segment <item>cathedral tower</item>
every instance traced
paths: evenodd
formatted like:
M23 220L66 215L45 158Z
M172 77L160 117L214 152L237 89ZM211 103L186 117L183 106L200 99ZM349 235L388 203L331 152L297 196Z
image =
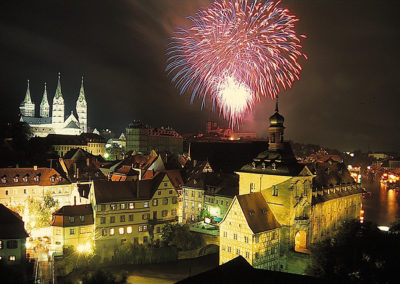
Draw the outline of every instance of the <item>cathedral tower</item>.
M83 81L83 75L82 77L81 86L79 95L78 99L76 103L76 110L78 117L79 122L81 130L84 132L82 133L87 133L87 103L85 97Z
M40 117L49 117L50 111L50 107L48 102L47 93L47 89L46 82L44 86L44 91L42 100L40 106Z
M56 128L61 127L64 122L65 117L64 116L65 107L64 104L64 100L62 96L60 78L60 73L58 73L58 82L56 92L53 100L52 115L52 123Z
M30 94L29 80L27 80L27 86L26 95L24 100L20 105L20 112L22 116L33 117L35 116L35 104L32 102Z
M282 150L284 147L284 135L283 137L284 131L284 127L283 125L284 121L284 117L279 114L278 103L278 96L276 99L276 104L275 113L270 117L269 122L270 120L270 125L268 129L268 139L269 145L268 149L271 151Z

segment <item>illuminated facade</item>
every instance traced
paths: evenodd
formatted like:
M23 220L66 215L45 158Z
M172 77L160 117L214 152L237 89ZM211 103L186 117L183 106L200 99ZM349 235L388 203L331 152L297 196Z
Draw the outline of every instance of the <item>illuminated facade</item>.
M233 251L240 250L240 254L256 267L298 273L304 273L309 253L308 249L311 243L322 240L332 235L340 226L342 221L348 219L359 219L362 197L362 190L360 185L356 184L343 164L330 160L320 163L306 165L297 163L289 143L283 141L284 119L279 113L277 107L275 113L270 119L270 125L268 133L269 146L267 151L261 153L248 164L244 165L237 173L239 177L239 192L220 226L220 263L227 262L236 255L226 253L229 246ZM247 257L246 252L251 253L248 248L242 252L241 247L246 244L245 237L250 237L247 232L243 232L238 228L251 227L252 221L269 227L259 233L271 235L271 230L278 230L279 242L279 255L276 250L267 248L271 239L269 239L264 249L266 259L272 259L261 264L252 262L254 259ZM268 220L260 221L264 217L259 215L260 220L253 220L261 210L274 217ZM235 226L231 225L238 215L246 213L252 215L248 218L241 218ZM296 259L296 255L304 258L300 265ZM263 222L273 222L269 226ZM248 201L240 202L243 198Z
M77 135L87 132L87 103L85 97L83 82L83 77L82 79L80 91L76 105L76 111L78 118L78 120L71 111L70 116L65 117L65 104L61 89L60 74L58 74L58 81L56 90L52 105L52 110L50 107L47 96L47 87L45 83L43 96L40 105L40 116L35 118L35 105L32 101L30 93L29 79L28 82L26 94L24 100L20 105L20 121L25 122L30 125L34 136L45 137L49 134L54 134Z
M95 223L95 244L97 254L104 258L111 258L114 254L115 249L123 243L128 242L139 244L158 243L161 238L161 229L164 224L178 221L178 194L167 175L164 173L159 173L153 179L143 180L132 182L119 182L97 181L93 183L94 193L91 198L91 202L94 207Z
M126 130L126 151L135 151L139 153L149 153L153 150L158 151L168 151L172 153L181 154L183 151L183 139L181 135L177 133L174 129L168 127L154 128L144 124L139 121L132 122Z
M61 254L64 248L71 248L76 251L89 253L93 251L94 221L92 208L90 204L84 204L86 205L64 206L53 213L52 221L50 223L52 230L52 238L51 238L53 250Z
M79 148L86 151L95 156L99 155L103 157L105 154L106 149L105 146L106 145L105 140L102 136L96 134L90 133L83 133L78 136L74 135L62 135L50 134L45 138L48 144L52 146L53 150L57 152L60 157L62 157L68 152L73 149L77 149Z
M43 200L46 194L50 194L54 199L58 201L61 206L70 204L70 196L72 191L73 185L56 171L55 169L47 168L39 168L35 166L34 168L4 168L0 169L0 202L8 207L25 206L29 198L39 200Z

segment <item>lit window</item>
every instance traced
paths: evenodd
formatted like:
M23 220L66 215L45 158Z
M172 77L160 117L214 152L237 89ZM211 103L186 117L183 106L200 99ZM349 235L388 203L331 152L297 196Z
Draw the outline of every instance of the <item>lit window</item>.
M135 203L131 202L129 204L129 209L134 209L135 207L134 208L134 204Z
M123 210L127 207L126 206L125 203L121 203L123 204L120 204L120 209Z
M19 182L19 176L15 176L14 178L14 182Z
M144 202L144 208L148 208L149 206L149 202L145 201L147 202Z
M113 236L115 234L115 230L116 229L112 228L110 230L110 236Z
M16 260L16 256L9 256L8 260L11 261L15 261Z
M24 182L28 182L28 176L24 176L23 179Z
M148 220L150 216L150 214L148 213L146 213L142 215L142 219L144 220Z
M120 235L124 234L124 228L122 227L119 228L119 233Z
M132 233L132 226L128 226L127 229L127 233L130 234Z
M7 181L6 176L3 176L1 179L2 183L6 183Z
M102 236L107 236L107 229L102 229Z
M110 209L112 210L116 210L116 206L117 208L116 204L110 204Z
M154 199L153 202L153 206L157 206L158 204L158 199Z
M0 249L3 249L3 241L0 240Z
M55 182L55 176L51 176L50 179L51 182Z
M255 183L250 183L250 192L254 192L255 188Z
M70 229L70 235L74 235L75 234L75 230L74 229Z

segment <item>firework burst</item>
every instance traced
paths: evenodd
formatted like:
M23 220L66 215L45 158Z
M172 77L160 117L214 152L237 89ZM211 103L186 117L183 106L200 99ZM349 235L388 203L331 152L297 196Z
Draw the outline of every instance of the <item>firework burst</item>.
M231 126L237 125L262 97L270 97L274 99L280 90L290 88L295 80L298 80L301 67L297 60L302 56L306 57L302 52L301 42L295 31L295 24L298 20L294 15L290 14L288 9L279 7L280 2L239 0L233 1L221 1L211 3L209 8L198 11L195 17L189 17L193 24L189 29L180 28L171 39L171 44L167 53L168 57L166 70L172 77L172 81L182 94L187 92L191 93L191 103L197 97L202 98L202 108L208 100L218 107L220 112L229 121Z

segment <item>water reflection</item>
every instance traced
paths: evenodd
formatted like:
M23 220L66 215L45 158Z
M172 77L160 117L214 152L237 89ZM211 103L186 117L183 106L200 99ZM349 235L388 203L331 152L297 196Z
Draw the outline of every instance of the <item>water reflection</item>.
M371 196L370 196L363 200L363 208L365 211L365 220L373 222L379 225L383 225L387 226L394 222L400 215L400 193L393 189L388 189L385 185L381 185L377 182L372 183L367 183L363 184L367 191L371 192Z

